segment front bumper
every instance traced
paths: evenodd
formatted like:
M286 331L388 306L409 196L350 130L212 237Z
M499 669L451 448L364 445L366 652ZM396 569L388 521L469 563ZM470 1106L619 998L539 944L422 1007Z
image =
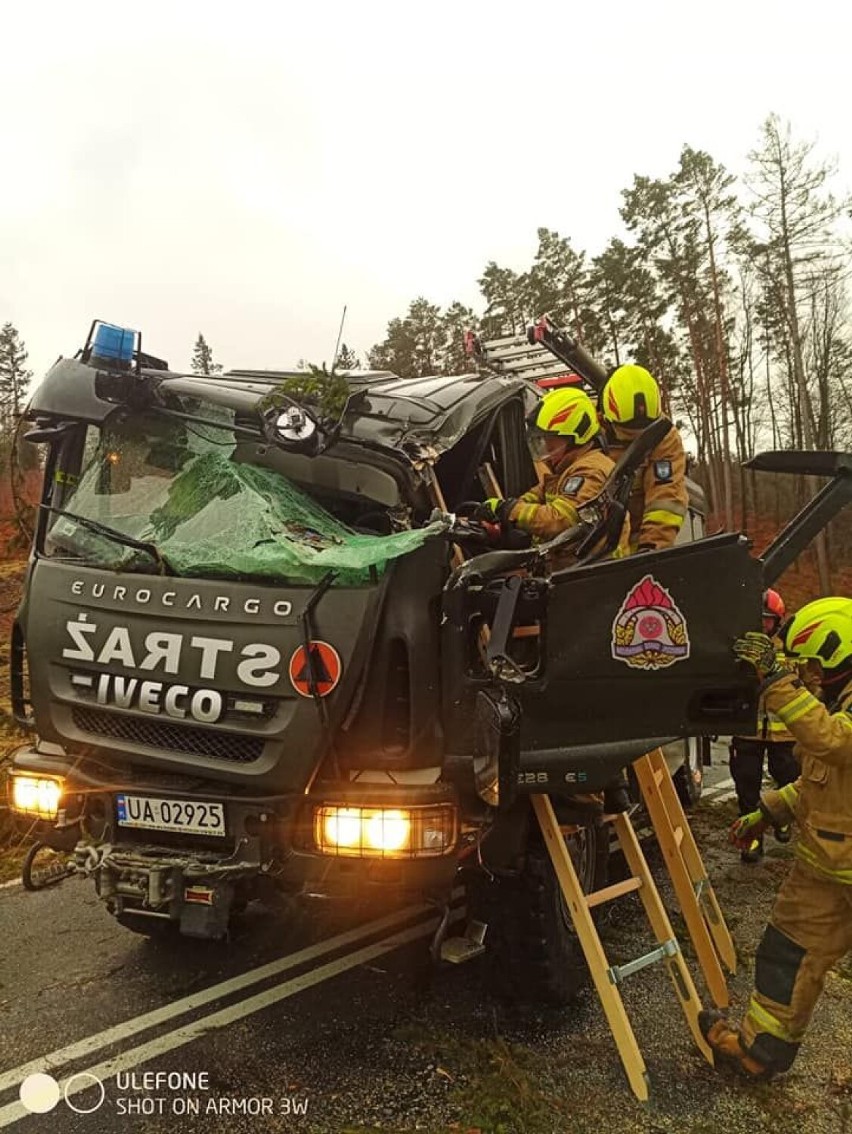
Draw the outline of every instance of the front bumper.
M70 849L79 842L78 867L96 877L101 897L118 909L137 906L182 922L181 904L187 887L212 885L230 894L256 879L287 893L348 899L388 890L408 894L445 892L452 884L457 869L458 831L454 820L452 838L440 854L423 856L320 853L313 842L315 809L324 805L449 809L457 813L457 796L451 785L437 784L388 788L384 785L343 783L324 784L303 795L245 797L213 782L199 786L199 779L109 767L93 760L71 759L55 744L20 747L13 755L12 771L62 778L66 785L56 822L16 816L21 828L50 844ZM117 823L115 795L120 792L156 797L222 803L226 813L226 838L128 828Z

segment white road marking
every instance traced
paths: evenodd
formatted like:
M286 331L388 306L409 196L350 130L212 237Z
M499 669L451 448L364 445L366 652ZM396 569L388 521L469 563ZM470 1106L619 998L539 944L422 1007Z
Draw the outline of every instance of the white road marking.
M723 794L727 796L735 793L733 779L729 777L710 787L705 788L702 794L702 799L713 800Z
M321 957L338 949L357 942L369 935L391 929L412 918L434 912L434 906L425 903L405 908L310 946L272 962L241 974L109 1028L0 1074L0 1092L16 1085L29 1074L41 1071L51 1073L67 1064L109 1045L126 1039L264 980ZM464 893L460 887L453 892L454 899Z
M14 878L14 879L1 883L0 884L0 890L5 889L22 886L21 878Z
M732 789L711 798L708 802L717 803L723 803L736 798L736 791Z
M107 1081L119 1073L159 1057L219 1029L398 948L433 933L439 923L438 917L397 933L248 998L122 1053L115 1057L83 1069L87 1074L95 1076L102 1081ZM18 1100L0 1108L0 1129L31 1115ZM63 1093L70 1080L75 1079L68 1092L71 1096L91 1087L91 1083L78 1071L59 1082ZM454 921L463 916L462 911L456 911L450 920Z

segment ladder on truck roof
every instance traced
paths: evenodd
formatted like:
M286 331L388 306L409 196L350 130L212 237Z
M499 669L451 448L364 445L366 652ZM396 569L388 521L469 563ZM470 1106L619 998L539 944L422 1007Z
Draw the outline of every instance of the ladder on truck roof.
M560 379L567 384L573 382L584 382L594 390L599 392L607 378L606 372L567 331L556 327L545 314L522 333L482 340L476 332L468 331L465 336L465 350L480 366L501 374L521 377L543 388L556 384Z

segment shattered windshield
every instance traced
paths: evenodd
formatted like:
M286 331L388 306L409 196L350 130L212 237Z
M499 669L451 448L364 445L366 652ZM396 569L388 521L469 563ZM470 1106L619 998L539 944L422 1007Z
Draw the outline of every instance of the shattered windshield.
M440 524L381 537L353 532L290 480L274 470L236 458L237 446L232 413L220 407L205 406L200 414L208 423L182 420L151 412L114 414L100 429L89 428L77 478L63 474L67 489L50 521L43 552L50 557L76 560L111 569L147 572L159 569L158 556L169 572L188 577L264 577L288 583L316 583L332 569L341 583L357 584L369 581L372 571L383 571L390 560L413 550L441 530ZM152 546L141 549L122 542L123 536Z

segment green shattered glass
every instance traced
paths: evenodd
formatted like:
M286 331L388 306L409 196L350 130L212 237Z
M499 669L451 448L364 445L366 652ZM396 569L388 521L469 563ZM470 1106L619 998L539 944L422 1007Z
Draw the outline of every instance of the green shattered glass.
M237 446L227 417L208 425L142 417L122 420L104 430L65 508L132 538L155 545L168 568L177 575L193 577L264 577L287 583L316 584L331 570L339 583L351 586L366 583L392 560L413 551L445 528L441 523L388 535L364 535L350 529L278 471L235 460ZM52 536L68 549L77 548L105 568L132 570L150 556L63 518L55 523Z
M362 535L349 529L279 473L249 465L234 464L218 453L209 453L195 458L173 482L166 501L152 513L150 531L142 537L156 543L169 566L179 575L262 575L297 582L318 582L330 569L338 573L339 582L354 584L369 581L371 567L381 573L389 561L419 548L429 538L443 531L442 523L385 536Z

